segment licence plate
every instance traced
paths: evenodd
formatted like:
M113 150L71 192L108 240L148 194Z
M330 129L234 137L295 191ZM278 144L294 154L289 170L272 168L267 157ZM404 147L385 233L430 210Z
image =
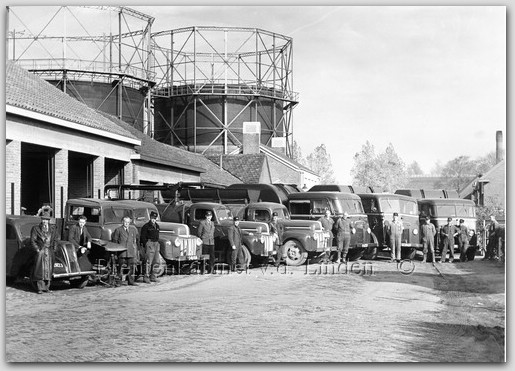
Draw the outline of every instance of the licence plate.
M188 255L186 258L190 260L194 260L198 258L197 257L196 255Z
M407 243L405 244L404 245L404 246L409 247L413 246L412 245L411 243Z
M366 247L364 248L368 247L368 244L362 244L362 247Z

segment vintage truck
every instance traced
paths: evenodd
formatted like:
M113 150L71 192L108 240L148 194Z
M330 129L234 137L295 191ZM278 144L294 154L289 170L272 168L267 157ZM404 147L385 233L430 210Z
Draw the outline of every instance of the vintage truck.
M228 204L240 218L250 221L256 221L268 223L271 221L273 212L278 213L278 223L280 228L282 228L282 240L286 255L286 265L295 266L301 265L306 262L309 254L312 257L323 254L330 247L328 246L329 234L323 231L321 223L317 221L299 220L291 220L289 211L283 204L270 202L255 202L244 205L232 204Z
M66 204L63 235L67 239L69 228L73 225L78 223L78 218L82 215L87 216L87 227L93 239L104 241L110 241L114 229L120 226L123 217L129 216L139 231L143 225L150 220L150 211L158 212L155 205L147 202L132 200L117 200L86 198L68 199ZM168 273L175 273L186 272L191 264L198 263L206 257L202 255L202 241L190 233L190 228L186 224L165 222L157 218L160 226L160 267L158 275L162 275L169 269ZM103 266L106 262L100 251L96 253L93 248L90 255L91 263L97 266Z
M324 215L326 210L330 210L332 216L335 221L346 212L349 214L351 220L354 224L356 231L351 237L350 248L347 256L349 260L356 260L362 257L366 253L372 251L378 246L378 241L375 235L369 227L368 219L363 209L360 197L355 194L340 192L324 191L326 192L306 192L289 194L287 206L293 220L307 220L316 221ZM333 244L338 243L334 238ZM335 250L334 245L329 248ZM334 232L336 238L336 233Z
M211 211L213 215L212 220L215 225L215 254L217 263L230 263L231 250L229 244L227 234L227 230L233 223L233 214L227 206L221 203L200 201L196 202L185 200L178 200L180 201L170 203L166 209L161 213L161 219L165 221L188 224L193 234L197 234L198 228L200 221L204 219L207 211ZM276 252L273 242L273 237L270 233L267 223L258 221L243 221L240 222L239 226L243 233L242 238L245 261L244 265L248 267L252 264L256 265L270 260Z
M420 240L419 214L417 200L414 198L403 195L390 193L360 193L358 195L361 199L370 226L378 241L378 246L369 250L364 254L364 258L369 259L375 259L380 251L390 250L389 241L388 228L388 223L393 220L393 213L397 212L403 223L404 228L401 241L401 257L404 259L414 259L418 252L420 256L423 247Z

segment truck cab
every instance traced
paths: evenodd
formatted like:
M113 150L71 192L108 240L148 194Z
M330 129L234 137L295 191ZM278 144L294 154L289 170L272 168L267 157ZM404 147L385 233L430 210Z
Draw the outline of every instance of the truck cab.
M278 215L278 224L282 231L282 241L286 254L286 264L292 266L297 266L303 264L306 260L309 254L321 253L325 252L328 247L329 234L323 231L321 223L317 221L295 220L291 220L289 211L283 204L270 202L255 202L239 208L239 215L246 220L269 223L275 211Z
M147 202L132 200L117 200L86 198L68 199L66 206L64 225L64 231L67 238L70 226L78 223L78 218L82 215L87 216L87 227L93 239L109 241L114 230L121 225L123 217L129 216L140 233L142 227L150 220L150 213L158 211L155 205ZM202 254L202 241L191 234L188 226L184 224L164 222L158 216L157 220L160 226L160 266L159 275L164 274L168 263L191 261L198 261L204 258ZM92 259L100 258L93 253Z
M418 205L420 212L420 224L425 217L429 216L431 221L435 226L437 233L435 239L435 247L438 252L441 252L440 235L440 230L443 225L447 224L447 218L450 217L454 220L452 223L458 226L460 219L463 219L466 226L468 227L470 240L469 241L469 249L467 253L468 260L473 260L477 249L476 212L476 204L471 200L456 198L424 198L418 200ZM455 240L455 248L457 245L457 240Z
M349 214L351 220L354 224L356 231L351 237L350 249L348 254L349 260L358 260L365 252L377 247L377 238L369 227L367 215L364 212L360 197L354 194L341 192L328 192L311 192L295 193L288 195L288 201L287 205L292 220L303 220L316 221L324 215L326 209L330 211L335 221L346 212ZM331 250L336 250L336 247L330 246Z
M212 211L212 220L215 225L215 254L218 263L229 263L231 254L227 233L228 228L233 224L233 214L228 206L220 203L212 202L196 202L181 200L181 201L170 203L168 207L162 212L161 219L168 221L181 222L187 224L195 235L198 235L198 228L200 223L205 217L207 211ZM251 262L256 263L266 261L276 253L267 222L257 221L246 221L242 220L239 225L242 232L243 253L245 258L245 266L250 266Z
M361 198L365 213L367 213L369 224L378 241L378 247L369 251L365 254L365 258L370 259L375 259L378 252L389 248L389 236L387 232L388 223L393 220L393 213L397 212L403 223L404 228L401 241L401 253L403 259L413 259L418 251L422 251L423 247L420 241L420 237L419 214L417 202L415 198L393 193L361 193L357 195Z

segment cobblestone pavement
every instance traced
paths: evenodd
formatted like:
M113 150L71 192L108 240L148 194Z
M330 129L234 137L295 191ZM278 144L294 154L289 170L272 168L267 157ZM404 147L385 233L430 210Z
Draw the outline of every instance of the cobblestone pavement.
M400 274L395 264L374 260L365 270L362 261L351 270L314 266L263 269L255 268L240 274L214 275L164 276L158 283L114 288L89 286L82 290L58 286L49 294L37 295L23 282L6 288L6 315L5 324L6 362L330 362L382 362L415 361L498 362L504 360L504 336L505 304L504 267L497 263L477 261L467 263L431 265L415 262L413 274Z

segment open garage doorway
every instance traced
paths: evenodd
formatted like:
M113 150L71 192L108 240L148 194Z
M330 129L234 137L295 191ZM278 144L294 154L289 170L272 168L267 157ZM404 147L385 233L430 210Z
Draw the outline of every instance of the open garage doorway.
M54 167L54 158L56 149L22 142L21 147L21 206L24 213L28 215L36 215L41 206L46 203L50 204L53 209L55 204L53 198L55 186Z
M93 163L96 157L89 155L71 151L69 151L68 156L68 198L95 197L93 194Z

